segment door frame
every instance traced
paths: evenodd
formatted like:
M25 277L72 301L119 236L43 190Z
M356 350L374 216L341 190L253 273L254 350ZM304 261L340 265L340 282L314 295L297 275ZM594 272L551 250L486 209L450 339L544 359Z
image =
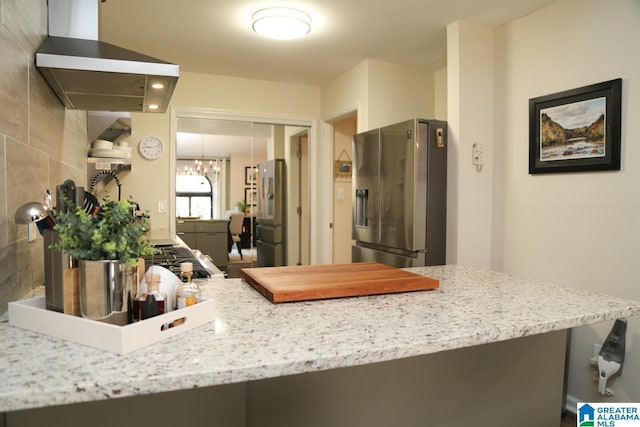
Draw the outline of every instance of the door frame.
M287 228L288 239L287 244L287 259L288 265L305 265L310 264L310 236L311 232L309 220L311 216L309 174L310 167L309 150L309 128L301 129L289 136L287 157L289 161L288 176L288 212L289 224ZM296 211L299 205L300 212Z
M250 122L255 123L305 127L308 128L308 139L309 159L313 158L315 153L321 159L321 151L315 142L318 130L323 125L315 118L293 116L282 114L242 112L207 108L187 107L171 107L170 134L170 160L170 174L169 193L171 197L175 198L176 191L175 184L176 158L176 136L179 118L222 120ZM322 205L318 191L312 191L313 187L317 189L322 178L318 176L318 162L309 161L309 168L310 185L309 192L311 196L309 205L310 219L310 230L309 241L319 241L319 215L310 214L317 211L313 207ZM169 216L170 214L169 229L170 236L176 236L175 223L176 216L175 203L170 203ZM310 247L310 264L321 263L326 256L322 251L312 251Z
M336 196L336 188L333 173L333 162L336 155L335 150L334 131L335 133L334 124L335 123L348 117L355 116L356 120L356 133L360 133L366 121L363 117L363 106L360 102L347 106L323 117L326 127L326 131L328 135L329 145L330 164L329 165L331 172L329 190L330 196L329 200L330 214L328 235L330 236L329 263L333 263L335 250L334 231L334 200Z

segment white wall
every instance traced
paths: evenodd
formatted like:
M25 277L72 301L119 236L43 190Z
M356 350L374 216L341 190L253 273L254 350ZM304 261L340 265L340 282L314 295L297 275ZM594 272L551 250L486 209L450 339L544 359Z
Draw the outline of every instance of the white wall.
M640 3L636 0L561 0L543 9L500 28L496 33L495 58L495 130L496 140L492 268L498 270L555 282L566 286L604 292L626 298L640 299L638 267L640 259L640 144L640 128L636 117L640 110L640 56L637 52L640 35ZM623 78L622 117L622 171L540 175L528 175L528 102L530 98L613 79ZM575 329L572 338L568 393L581 401L640 401L640 318L628 319L626 364L622 376L615 389L615 397L606 399L597 394L588 360L594 343L602 343L613 322Z

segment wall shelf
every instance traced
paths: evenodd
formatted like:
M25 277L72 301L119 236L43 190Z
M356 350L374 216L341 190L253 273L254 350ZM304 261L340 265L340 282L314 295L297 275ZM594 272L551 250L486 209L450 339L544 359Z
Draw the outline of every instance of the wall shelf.
M102 192L107 185L116 177L120 177L131 170L131 159L117 158L89 157L88 159L87 178L87 190L91 192L92 182L95 184L93 189L95 194ZM98 175L102 175L95 183L94 180ZM119 181L117 186L120 186Z

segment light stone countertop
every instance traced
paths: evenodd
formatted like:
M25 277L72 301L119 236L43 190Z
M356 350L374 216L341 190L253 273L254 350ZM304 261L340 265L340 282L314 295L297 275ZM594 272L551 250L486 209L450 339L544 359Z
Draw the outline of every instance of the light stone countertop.
M640 314L640 302L518 278L511 275L463 266L440 266L408 269L440 280L440 289L389 295L280 304L273 305L241 279L213 279L201 284L203 297L215 299L216 320L177 336L121 356L11 326L5 320L0 326L0 412L248 381L384 361L495 342Z

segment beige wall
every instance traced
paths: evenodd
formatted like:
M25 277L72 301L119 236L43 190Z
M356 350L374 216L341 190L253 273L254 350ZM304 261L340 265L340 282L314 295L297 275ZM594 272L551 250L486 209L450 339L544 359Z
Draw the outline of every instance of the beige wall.
M496 31L495 58L495 134L496 138L493 247L491 267L498 270L550 281L571 287L600 291L640 301L638 266L640 254L640 144L640 127L636 118L640 108L640 56L635 54L640 36L640 3L636 0L619 0L604 2L596 0L562 0L510 24ZM528 175L528 99L616 78L622 78L622 166L621 171L539 175ZM578 328L572 334L568 394L581 401L640 402L640 317L628 318L625 368L611 398L606 398L596 393L596 383L592 381L592 368L588 363L594 342L600 345L614 322ZM461 189L460 199L468 195Z
M364 131L416 117L433 118L435 113L435 101L436 81L434 73L414 67L375 60L367 59L355 67L336 77L322 87L322 118L330 122L337 120L357 111L358 119L358 132Z
M448 97L447 86L447 67L439 70L434 73L434 118L438 120L447 120Z
M433 73L419 68L374 60L369 60L368 105L368 127L372 129L404 121L413 118L432 118L434 114L434 78Z
M33 53L45 38L47 29L46 0L0 0L0 140L0 314L7 310L7 302L22 298L34 288L44 283L44 259L43 240L39 234L34 242L27 243L27 225L15 225L14 216L17 208L27 202L42 201L45 190L50 189L55 195L55 187L67 179L72 179L79 185L85 186L86 180L86 113L82 111L66 111L34 67Z
M358 112L358 132L368 130L368 107L369 103L368 82L368 66L369 60L365 60L351 69L333 79L322 87L322 99L321 112L323 119L330 122L348 115L354 112Z

